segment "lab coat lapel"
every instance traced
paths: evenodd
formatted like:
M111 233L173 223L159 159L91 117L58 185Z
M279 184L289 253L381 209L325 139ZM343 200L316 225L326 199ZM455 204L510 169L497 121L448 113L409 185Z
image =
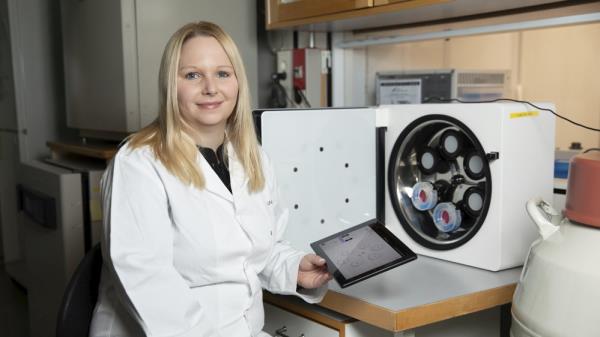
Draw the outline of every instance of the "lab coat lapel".
M206 184L205 186L206 190L210 192L220 196L229 201L233 202L233 198L232 194L223 183L220 178L213 169L205 158L200 154L200 164L202 172L204 175Z
M247 188L248 178L240 161L239 160L231 143L227 143L227 151L229 167L232 192L234 196L238 196L244 193L246 188Z
M271 223L265 213L267 205L262 196L258 193L252 193L248 191L249 179L236 153L230 144L228 147L228 155L231 183L233 194L236 219L242 229L246 234L252 246L252 256L246 261L261 261L265 259L269 251L272 238ZM256 282L251 281L252 293L260 292L260 280ZM244 266L248 279L256 278L256 272L247 270Z

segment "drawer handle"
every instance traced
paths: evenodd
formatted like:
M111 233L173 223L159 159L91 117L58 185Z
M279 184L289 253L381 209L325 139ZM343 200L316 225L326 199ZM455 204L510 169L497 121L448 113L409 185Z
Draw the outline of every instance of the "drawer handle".
M275 336L278 337L290 337L284 333L288 330L287 329L286 325L275 331Z
M287 327L285 326L284 326L283 327L275 331L275 336L278 337L288 337L290 336L284 333L287 331ZM298 336L301 337L305 337L304 333L302 333Z

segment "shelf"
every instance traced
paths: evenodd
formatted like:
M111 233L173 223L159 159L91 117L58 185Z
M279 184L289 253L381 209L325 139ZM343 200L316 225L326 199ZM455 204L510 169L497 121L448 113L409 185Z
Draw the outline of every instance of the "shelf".
M118 150L118 144L114 143L95 143L91 144L77 143L69 143L48 141L47 145L50 149L52 153L52 158L56 159L65 156L75 155L105 160L106 161L112 159Z

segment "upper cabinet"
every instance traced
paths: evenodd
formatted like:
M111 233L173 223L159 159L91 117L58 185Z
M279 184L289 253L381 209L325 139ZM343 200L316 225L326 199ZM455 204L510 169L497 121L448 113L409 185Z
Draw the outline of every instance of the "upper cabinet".
M543 0L514 0L492 1L464 0L265 0L267 8L267 29L291 29L321 31L338 31L364 29L413 24L448 19L453 19L479 15L505 14L509 12L536 10L551 7L572 5L575 1Z
M386 5L388 4L401 2L410 1L408 0L374 0L374 6Z
M266 0L268 8L268 25L276 25L279 23L297 20L302 20L313 17L317 17L335 13L345 12L373 6L373 0L287 0Z

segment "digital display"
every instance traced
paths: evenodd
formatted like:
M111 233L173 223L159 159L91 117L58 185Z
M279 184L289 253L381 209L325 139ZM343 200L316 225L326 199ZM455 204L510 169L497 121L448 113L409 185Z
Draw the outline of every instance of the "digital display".
M376 275L405 263L417 259L416 255L376 219L373 219L312 243L311 246L316 253L327 260L328 269L342 288Z
M374 231L369 227L364 227L356 230L320 244L321 247L337 267L339 272L346 278L352 278L382 265L392 262L402 257L399 253L390 246Z

